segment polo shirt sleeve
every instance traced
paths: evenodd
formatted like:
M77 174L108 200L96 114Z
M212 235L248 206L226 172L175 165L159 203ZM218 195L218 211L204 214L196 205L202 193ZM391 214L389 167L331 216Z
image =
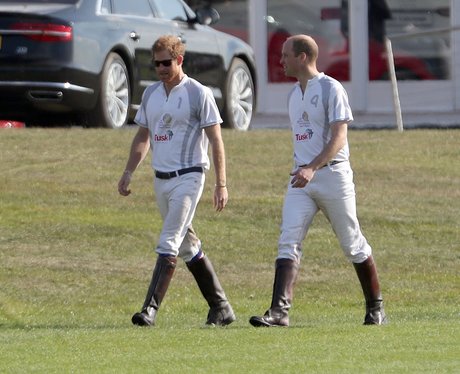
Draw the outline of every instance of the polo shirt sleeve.
M332 86L331 93L329 99L329 113L328 113L330 121L328 121L332 124L336 122L349 122L353 121L353 117L351 108L349 104L348 96L343 86L338 82Z
M219 111L211 90L207 87L203 86L201 107L200 110L200 127L202 128L217 124L219 124L223 122Z
M146 109L148 101L150 97L154 90L154 86L148 86L144 91L142 97L141 103L139 108L134 119L134 122L138 125L142 127L148 127L147 114L147 110Z

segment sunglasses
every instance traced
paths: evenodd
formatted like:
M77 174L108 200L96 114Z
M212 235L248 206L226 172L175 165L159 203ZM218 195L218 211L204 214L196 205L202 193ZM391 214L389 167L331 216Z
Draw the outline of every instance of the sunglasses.
M165 60L153 60L155 67L159 67L161 65L165 66L163 67L167 67L171 66L172 62L172 59L169 59Z

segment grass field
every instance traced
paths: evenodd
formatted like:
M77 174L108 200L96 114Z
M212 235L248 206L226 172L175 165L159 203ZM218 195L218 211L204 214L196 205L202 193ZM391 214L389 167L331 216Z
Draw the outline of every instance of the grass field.
M143 302L155 259L153 251L161 225L152 190L152 171L146 161L134 175L131 197L121 198L115 186L123 169L134 130L119 131L72 129L26 129L0 131L0 373L354 373L460 373L460 131L413 130L400 133L393 131L353 131L349 134L358 200L358 211L363 231L374 249L390 324L380 327L361 325L364 314L361 290L352 266L346 261L323 215L318 215L304 245L304 254L291 313L291 328L255 329L248 324L249 316L265 312L270 302L282 202L291 162L290 133L286 130L271 130L242 133L225 131L230 200L226 209L218 214L212 210L211 196L214 179L210 173L194 225L234 307L238 320L226 328L203 328L208 309L184 264L180 262L154 328L135 328L129 320Z

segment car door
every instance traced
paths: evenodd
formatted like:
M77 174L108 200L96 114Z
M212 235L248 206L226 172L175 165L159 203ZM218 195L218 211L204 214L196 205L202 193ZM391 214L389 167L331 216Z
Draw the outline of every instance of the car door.
M170 0L166 1L158 0L153 0L154 6L157 12L156 16L170 23L173 34L179 36L186 45L186 50L183 67L186 74L212 89L214 95L217 100L221 99L225 76L224 71L224 62L217 42L215 30L209 27L201 25L195 22L189 22L190 15L187 14L186 5L179 0Z
M171 33L171 27L170 23L155 17L149 0L138 0L134 1L118 0L112 0L112 8L111 13L120 28L125 31L127 38L131 39L132 51L134 56L133 67L133 81L132 102L135 106L140 103L143 92L148 85L157 80L156 74L152 64L152 59L151 48L155 40L162 35Z

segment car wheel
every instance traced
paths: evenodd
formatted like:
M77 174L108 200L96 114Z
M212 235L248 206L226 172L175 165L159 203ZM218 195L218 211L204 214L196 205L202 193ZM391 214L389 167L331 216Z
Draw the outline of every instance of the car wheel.
M106 60L101 77L101 84L98 102L93 115L93 120L97 121L96 125L109 128L121 128L126 124L128 117L128 111L130 104L131 96L128 71L122 58L117 53L110 53Z
M232 63L228 73L226 84L225 101L224 110L223 112L224 126L230 128L241 131L247 131L250 126L253 113L253 109L255 97L254 83L248 67L244 61L238 58L235 58Z

